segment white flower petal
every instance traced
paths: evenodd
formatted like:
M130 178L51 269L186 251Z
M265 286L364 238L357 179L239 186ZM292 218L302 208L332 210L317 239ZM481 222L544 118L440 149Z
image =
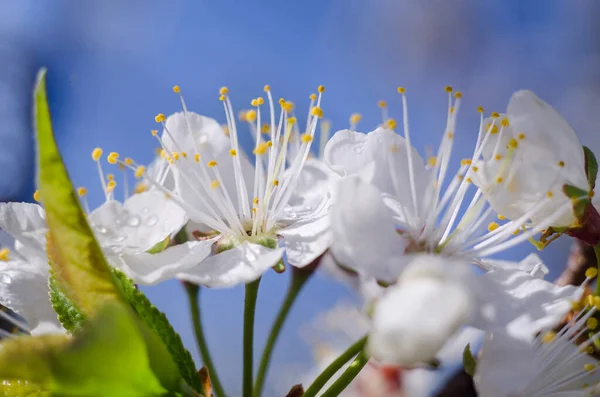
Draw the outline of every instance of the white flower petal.
M397 365L408 366L432 361L451 336L455 334L470 318L473 308L473 298L466 284L442 267L453 266L461 273L468 274L466 265L459 263L445 263L441 260L430 256L423 256L411 263L396 285L389 287L387 292L376 305L373 316L373 329L369 337L368 347L371 354L382 362Z
M519 262L493 259L485 259L481 261L482 268L488 271L502 269L509 270L514 269L523 271L536 278L543 279L549 272L549 270L538 255L534 253L530 253L526 258Z
M488 331L502 331L526 340L530 339L535 333L544 328L553 327L564 317L571 308L571 302L576 299L578 292L577 287L571 286L560 287L519 270L506 270L498 269L479 277L473 286L479 307L479 311L473 319L473 326Z
M205 259L201 264L178 274L177 277L183 280L210 287L231 287L240 284L244 284L256 280L266 271L277 263L281 258L284 250L280 248L274 249L270 249L260 245L244 242L238 246Z
M508 397L514 392L527 385L528 381L534 377L537 371L537 365L534 361L534 355L528 342L513 339L504 333L485 334L481 355L478 361L474 378L475 385L480 397Z
M298 226L294 225L280 230L278 234L284 238L287 260L292 266L299 267L303 267L309 264L328 249L332 241L332 235L329 229L330 225L330 220L328 215L326 215L308 222L304 222Z
M336 259L343 265L357 271L384 281L393 282L403 269L402 260L407 243L398 234L392 222L390 210L384 205L379 191L371 185L365 183L356 177L342 178L338 185L338 198L331 211L332 231L333 235L332 252Z
M190 156L199 153L202 155L208 152L218 154L229 149L229 139L225 134L220 124L214 119L187 111L187 121L184 112L178 112L169 116L166 121L166 129L169 131L164 131L162 137L163 142L168 150L172 152L186 151ZM177 144L173 143L173 137Z
M216 242L216 238L200 241L193 241L182 244L176 245L156 254L143 253L132 255L127 254L115 257L109 257L112 264L123 271L136 283L144 285L152 285L174 277L180 272L185 271L195 266L201 266L200 263L211 254L212 246Z
M141 253L146 251L169 236L179 231L184 225L187 220L185 211L172 200L168 199L163 192L153 190L133 195L122 204L116 201L112 200L106 202L91 213L88 218L95 231L100 244L111 253Z
M45 252L45 237L47 230L47 225L45 219L45 212L43 208L37 204L10 202L8 203L0 203L0 228L12 236L15 240L19 241L24 245L30 246L41 252Z
M0 262L0 303L22 316L27 322L33 335L63 329L49 301L48 274L48 265L44 258L39 257L37 261L29 263L18 260L13 260L6 262Z

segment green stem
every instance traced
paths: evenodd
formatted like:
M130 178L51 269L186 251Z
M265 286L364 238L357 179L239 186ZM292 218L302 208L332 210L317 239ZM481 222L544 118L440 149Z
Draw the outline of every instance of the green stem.
M362 350L354 360L343 373L320 397L332 397L339 396L345 389L355 378L359 374L362 369L367 363L369 359L368 355Z
M351 346L335 360L318 376L304 393L303 397L314 397L327 382L332 377L337 373L342 366L362 351L367 341L367 337L366 336L356 342Z
M598 277L600 277L600 244L594 246L594 252L595 252L598 269ZM597 277L596 281L596 285L595 294L596 296L600 296L600 283Z
M271 330L261 358L257 378L255 383L253 396L258 397L261 395L270 361L273 350L282 328L291 308L303 286L310 276L312 272L306 271L292 267L292 278L285 298L281 306Z
M252 397L253 366L253 350L254 328L255 310L260 278L255 281L247 284L246 285L245 297L244 316L243 349L243 397Z
M204 334L199 305L199 293L200 289L197 285L189 283L184 283L190 304L190 308L193 325L198 347L203 363L207 367L214 393L216 397L226 397L225 393L216 371L214 364L212 360Z

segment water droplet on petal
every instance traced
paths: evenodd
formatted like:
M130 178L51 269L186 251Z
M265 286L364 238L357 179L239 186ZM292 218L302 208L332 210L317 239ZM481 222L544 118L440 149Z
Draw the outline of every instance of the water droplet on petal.
M107 233L107 229L104 227L97 227L97 229L96 229L98 233L102 234L106 234Z
M144 214L148 214L150 210L149 209L148 207L144 207L142 210L143 215Z
M136 215L131 215L127 220L127 225L132 227L136 227L139 226L140 222L141 222L140 217Z
M11 277L6 274L1 274L0 277L0 282L6 284L11 284L12 282L12 281Z
M149 227L155 226L158 222L158 217L155 215L151 215L147 220L146 222L147 226L151 226Z

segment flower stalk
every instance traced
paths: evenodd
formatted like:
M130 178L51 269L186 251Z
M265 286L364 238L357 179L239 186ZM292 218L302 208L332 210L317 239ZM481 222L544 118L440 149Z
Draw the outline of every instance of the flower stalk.
M345 371L321 396L324 397L330 397L339 396L346 388L355 378L359 374L362 369L368 362L369 358L367 354L362 350L358 355Z
M243 348L243 396L249 397L252 396L253 370L253 351L254 329L254 324L256 303L260 281L260 278L246 285L244 315Z
M216 369L210 353L204 333L201 317L199 303L199 286L194 284L185 282L184 284L190 304L190 310L195 334L200 354L203 362L209 372L210 377L214 393L216 397L225 397L226 395L216 371Z

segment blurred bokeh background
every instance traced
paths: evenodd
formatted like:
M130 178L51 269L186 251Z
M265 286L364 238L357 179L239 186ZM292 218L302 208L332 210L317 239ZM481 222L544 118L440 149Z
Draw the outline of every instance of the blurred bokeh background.
M249 100L261 94L263 85L269 83L275 96L294 100L301 115L307 110L309 94L320 84L326 85L324 109L335 130L347 127L349 114L359 111L364 116L358 130L368 131L380 122L377 100L388 100L391 114L400 117L400 101L394 89L401 84L408 90L412 130L416 148L436 147L444 128L447 102L443 87L449 84L462 91L465 97L457 131L456 163L473 149L478 125L477 105L502 113L512 92L528 87L560 111L578 133L582 143L600 151L597 110L600 106L600 3L590 1L488 1L306 0L302 2L207 0L158 2L130 1L69 1L1 0L0 11L0 200L31 201L34 185L34 156L31 123L31 90L37 68L46 66L55 129L64 158L76 184L88 186L92 208L102 201L101 188L89 151L98 146L130 156L142 163L151 161L156 143L150 136L156 112L173 113L181 106L170 88L179 83L191 110L225 121L217 89L227 84L237 108L249 107ZM294 374L309 373L313 362L313 351L297 331L340 300L357 300L350 289L326 277L318 276L304 290L278 343L268 382L270 396L284 395L285 386L278 384L287 368L294 368ZM210 345L222 378L232 396L240 395L241 336L243 292L242 288L206 292L202 301ZM145 290L154 303L166 312L198 362L184 291L175 280ZM287 275L268 274L261 286L257 318L257 348L261 348L287 284ZM565 264L571 242L564 236L541 254L556 276ZM532 248L524 245L509 255L517 260ZM421 396L437 387L433 380L426 381Z

